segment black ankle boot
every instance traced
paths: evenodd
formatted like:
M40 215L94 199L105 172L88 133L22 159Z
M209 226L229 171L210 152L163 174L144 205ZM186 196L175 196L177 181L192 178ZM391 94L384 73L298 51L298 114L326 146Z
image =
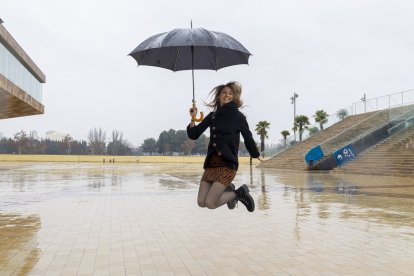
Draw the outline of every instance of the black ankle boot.
M236 195L235 199L231 200L227 202L227 207L232 210L233 209L234 209L237 203L237 195ZM226 187L225 192L236 192L235 189L235 185L231 183Z
M235 191L236 193L236 200L238 200L245 205L247 209L249 212L253 212L255 208L255 204L253 199L249 193L249 189L248 189L247 185L244 184Z

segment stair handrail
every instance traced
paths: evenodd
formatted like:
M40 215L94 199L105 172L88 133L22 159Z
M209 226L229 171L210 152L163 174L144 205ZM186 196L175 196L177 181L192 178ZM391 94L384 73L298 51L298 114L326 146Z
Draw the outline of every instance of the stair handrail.
M337 134L327 139L318 145L320 145L321 146L333 140L342 135L351 129L359 127L362 124L366 122L375 116L379 116L380 114L385 112L385 110L381 110L379 111L374 111L374 114L366 118L354 125L346 129L345 129Z
M378 127L369 130L365 132L364 133L364 134L359 135L349 141L347 144L350 144L365 136L369 135L375 131L388 124L397 120L411 112L414 112L414 108L413 108L399 115L399 116L389 120L389 121L386 122L377 126ZM397 131L396 133L398 133Z

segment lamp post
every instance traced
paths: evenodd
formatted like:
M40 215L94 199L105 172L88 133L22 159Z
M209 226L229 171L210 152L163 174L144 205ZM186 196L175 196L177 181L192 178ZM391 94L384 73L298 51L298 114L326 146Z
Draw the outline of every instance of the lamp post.
M364 104L364 113L366 113L366 95L364 92L364 95L361 99L362 102L363 100Z
M294 118L293 125L294 125L296 114L296 99L297 99L299 95L298 95L295 91L293 95L290 99L291 99L291 104L295 105L294 106ZM294 142L296 142L296 131L294 128Z

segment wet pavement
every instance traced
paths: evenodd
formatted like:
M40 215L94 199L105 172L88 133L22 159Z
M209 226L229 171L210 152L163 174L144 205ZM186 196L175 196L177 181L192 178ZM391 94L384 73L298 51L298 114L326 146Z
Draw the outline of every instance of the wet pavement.
M344 175L268 170L241 166L235 180L235 185L248 184L256 204L255 213L249 213L241 203L235 210L228 210L226 206L215 210L199 208L196 203L198 184L202 171L201 164L107 164L69 163L0 163L0 275L261 275L414 275L414 179L385 177Z

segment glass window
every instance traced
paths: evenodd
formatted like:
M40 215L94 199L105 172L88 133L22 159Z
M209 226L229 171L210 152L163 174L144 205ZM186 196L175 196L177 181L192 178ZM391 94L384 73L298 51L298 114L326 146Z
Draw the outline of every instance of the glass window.
M42 85L20 62L1 42L0 45L0 74L1 74L20 88L41 103L42 101Z

